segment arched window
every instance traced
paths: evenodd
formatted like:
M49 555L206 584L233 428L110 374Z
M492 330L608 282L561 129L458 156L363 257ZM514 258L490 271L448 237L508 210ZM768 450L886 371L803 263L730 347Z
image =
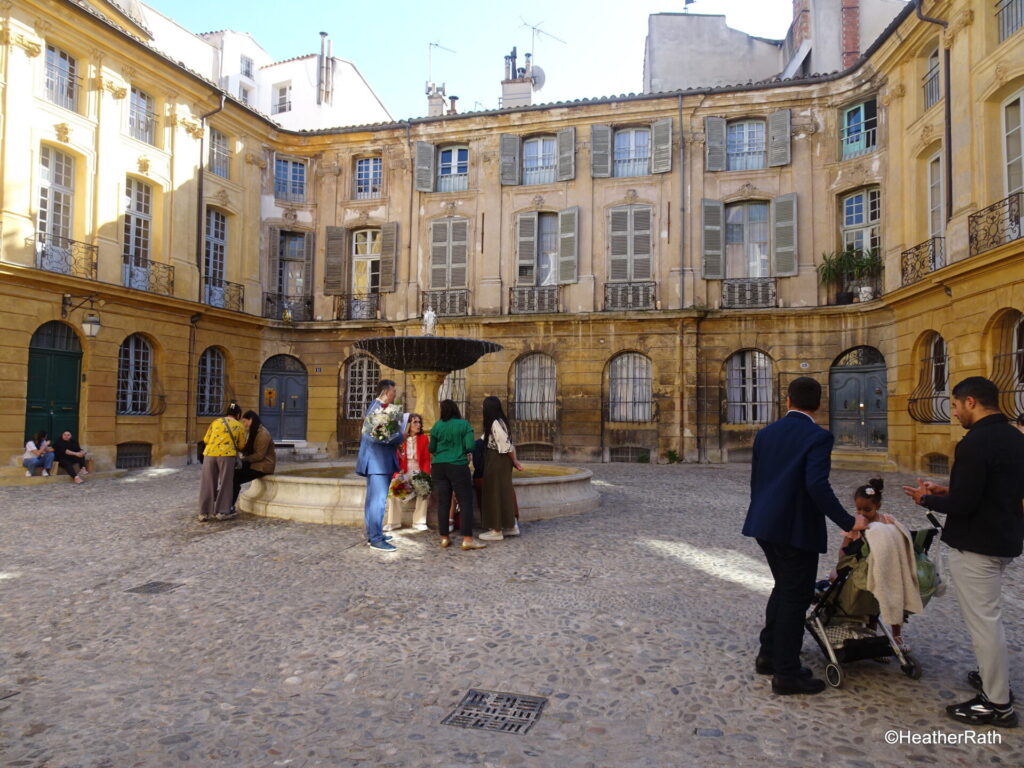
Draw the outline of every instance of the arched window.
M623 353L612 360L609 367L609 405L608 420L614 422L648 422L653 420L653 398L651 360L641 353Z
M772 418L774 402L774 390L772 378L772 363L767 354L757 350L743 350L730 356L726 363L727 423L753 424L766 423Z
M380 366L372 357L361 355L351 359L346 366L345 419L362 419L367 408L377 394L375 388L380 378Z
M467 383L465 369L459 369L448 374L439 389L438 400L440 402L446 399L450 399L456 403L463 418L468 420L468 400Z
M1024 415L1024 316L1018 311L1014 310L1003 313L996 328L995 349L992 371L992 379L998 388L1000 395L1000 410L1010 418Z
M948 353L945 341L939 333L931 332L925 338L921 347L924 354L920 364L919 382L908 401L908 409L912 418L923 423L948 423L950 419L948 378Z
M515 365L515 380L512 419L519 421L554 421L556 417L556 365L554 359L544 353L533 353L520 358Z
M81 354L82 350L77 336L71 326L61 321L50 321L40 326L34 333L30 342L30 349L43 349Z
M198 367L197 400L197 413L201 416L217 415L222 414L225 406L224 397L225 386L224 356L222 351L214 346L205 350L199 358Z
M133 334L125 339L120 346L119 355L117 390L117 413L122 415L139 414L147 414L150 410L150 399L152 380L152 350L148 341L141 334Z

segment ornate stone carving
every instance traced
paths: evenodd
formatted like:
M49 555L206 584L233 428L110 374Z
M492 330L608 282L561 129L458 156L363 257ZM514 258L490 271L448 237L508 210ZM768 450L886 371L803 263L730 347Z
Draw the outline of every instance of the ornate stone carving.
M1009 80L1011 76L1011 72L1009 67L1005 61L1000 61L995 68L993 73L993 77L997 85L1001 86Z
M297 220L297 212L293 209L286 209L282 215L283 219L290 224L294 224Z
M692 132L684 135L685 143L689 145L700 145L705 143L705 134L702 132Z
M52 28L52 23L46 20L37 19L33 25L36 32L39 36L45 38L47 34Z
M974 17L974 11L971 9L965 9L958 13L949 24L943 35L943 43L946 48L951 48L959 32L965 29L973 23Z
M904 97L906 92L906 89L903 83L896 83L893 87L888 89L882 99L883 106L888 106L895 101Z
M756 199L769 199L773 196L769 193L756 187L751 182L746 182L734 192L723 197L722 200L728 202L739 200Z
M923 125L920 136L920 141L921 145L926 145L934 139L936 132L935 127L930 123Z
M135 78L136 74L136 70L130 66L126 65L122 67L122 76L125 81L130 82Z
M632 188L628 189L625 195L625 199L629 204L635 203L639 200L639 196L637 190Z
M107 91L112 95L114 99L119 100L124 99L127 95L127 87L117 81L110 78L105 78L101 76L96 78L96 89L102 91Z
M369 213L365 208L359 212L357 219L358 225L365 226L369 221Z
M54 125L54 129L57 140L63 143L69 143L71 126L67 123L59 123Z
M442 204L443 210L447 216L451 216L455 213L457 206L456 201L447 201Z
M251 152L247 152L245 156L245 160L247 164L254 165L264 170L267 166L267 162L261 153Z
M138 159L138 169L140 173L144 174L148 174L150 170L150 159L145 156L140 156Z
M543 196L538 194L533 197L531 202L533 206L539 208L543 206L545 201Z
M30 39L19 33L11 33L6 27L3 32L3 44L14 45L22 49L28 58L33 58L39 55L42 51L42 47L40 43Z
M203 127L199 122L181 119L180 118L180 123L187 133L195 139L199 139L203 137L204 131Z

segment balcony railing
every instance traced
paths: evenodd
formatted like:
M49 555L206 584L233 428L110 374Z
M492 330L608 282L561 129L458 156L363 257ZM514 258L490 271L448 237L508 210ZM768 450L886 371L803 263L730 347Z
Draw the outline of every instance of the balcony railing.
M527 286L510 288L510 313L515 314L542 313L554 313L560 311L559 302L559 286Z
M335 296L335 320L378 320L380 308L380 295L375 293L368 294L347 294Z
M230 178L230 162L232 153L228 150L215 147L210 149L209 170L214 174L226 179Z
M264 317L291 322L307 322L312 320L312 300L310 296L296 295L288 295L277 293L264 293Z
M306 192L305 185L285 180L279 179L275 181L275 199L279 201L298 203L302 203L306 202Z
M950 420L950 403L948 394L931 391L926 391L919 395L916 390L914 394L908 401L908 411L913 419L921 423L948 424Z
M1017 416L1024 415L1024 349L1018 349L1012 352L995 355L993 360L992 381L998 386L1000 411L1012 418Z
M438 317L464 316L469 314L469 289L449 289L445 290L426 291L421 294L421 313L430 307Z
M221 279L206 277L204 281L204 301L211 306L217 307L237 312L244 312L244 286Z
M996 12L1000 43L1007 39L1024 25L1024 0L999 0Z
M378 179L371 182L360 182L356 184L354 195L354 199L361 200L377 199L381 197L381 181Z
M841 155L842 159L847 159L860 156L874 151L877 145L876 120L873 119L865 122L854 129L849 130L845 128L841 130L841 141L842 151Z
M48 64L46 68L46 96L47 100L61 107L77 112L77 103L80 86L80 78L53 64Z
M1021 238L1022 234L1022 200L1024 193L1016 192L1008 197L974 214L969 217L969 243L971 255L976 255Z
M933 237L901 253L901 265L902 285L906 286L918 281L931 272L945 266L944 247L944 237Z
M632 177L649 175L650 159L648 155L644 155L639 157L617 157L614 161L613 173L614 177Z
M655 297L655 282L625 282L623 283L609 283L605 284L604 311L647 310L652 310L656 308Z
M534 185L552 183L555 181L555 165L546 165L544 166L536 166L524 167L523 172L523 185Z
M777 306L777 284L775 278L747 278L743 279L727 279L723 281L721 307L733 309L762 308L773 308Z
M143 258L132 258L130 262L123 263L123 283L126 287L147 292L171 296L174 292L174 267Z
M97 276L97 246L45 233L37 233L34 238L27 239L27 244L33 245L36 253L36 265L38 269L95 280Z
M448 192L465 191L468 187L468 173L454 173L452 174L444 174L438 176L437 181L436 191L441 192Z
M155 141L155 127L156 117L154 112L132 107L129 112L129 135L136 139L153 145Z
M924 80L923 88L924 102L924 109L928 109L939 101L941 97L940 92L939 71L937 67L933 70L929 71Z

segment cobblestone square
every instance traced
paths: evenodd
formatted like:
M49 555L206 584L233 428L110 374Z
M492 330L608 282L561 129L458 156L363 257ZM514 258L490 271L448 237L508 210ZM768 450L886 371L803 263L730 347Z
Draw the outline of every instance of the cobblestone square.
M602 506L588 515L524 524L522 535L477 552L439 549L435 532L398 534L399 553L384 556L365 547L360 529L309 525L248 517L224 523L195 522L198 468L153 469L85 482L0 488L0 765L42 768L157 766L314 766L607 768L713 766L1024 766L1020 731L997 731L1002 743L888 744L886 739L964 739L968 729L945 718L942 706L974 695L963 680L974 660L953 594L934 599L906 628L907 640L925 670L921 681L909 680L894 663L861 662L848 666L845 687L809 697L775 697L752 666L770 575L756 544L739 533L747 503L749 466L592 464ZM547 698L543 712L525 735L441 726L471 688ZM1024 692L1024 596L1017 562L1009 570L1005 606L1013 687ZM906 476L888 475L884 510L915 527L925 518L897 489ZM866 476L837 470L832 481L844 503ZM824 657L807 636L804 660L820 675ZM839 535L835 528L818 572L828 574ZM129 592L151 581L174 585L164 591Z

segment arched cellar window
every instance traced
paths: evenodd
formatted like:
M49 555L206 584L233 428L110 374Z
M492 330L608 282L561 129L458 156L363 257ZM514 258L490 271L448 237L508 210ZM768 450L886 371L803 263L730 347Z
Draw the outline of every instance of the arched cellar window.
M649 422L653 420L653 400L651 360L641 353L624 353L614 358L609 365L609 405L608 420L614 422Z

